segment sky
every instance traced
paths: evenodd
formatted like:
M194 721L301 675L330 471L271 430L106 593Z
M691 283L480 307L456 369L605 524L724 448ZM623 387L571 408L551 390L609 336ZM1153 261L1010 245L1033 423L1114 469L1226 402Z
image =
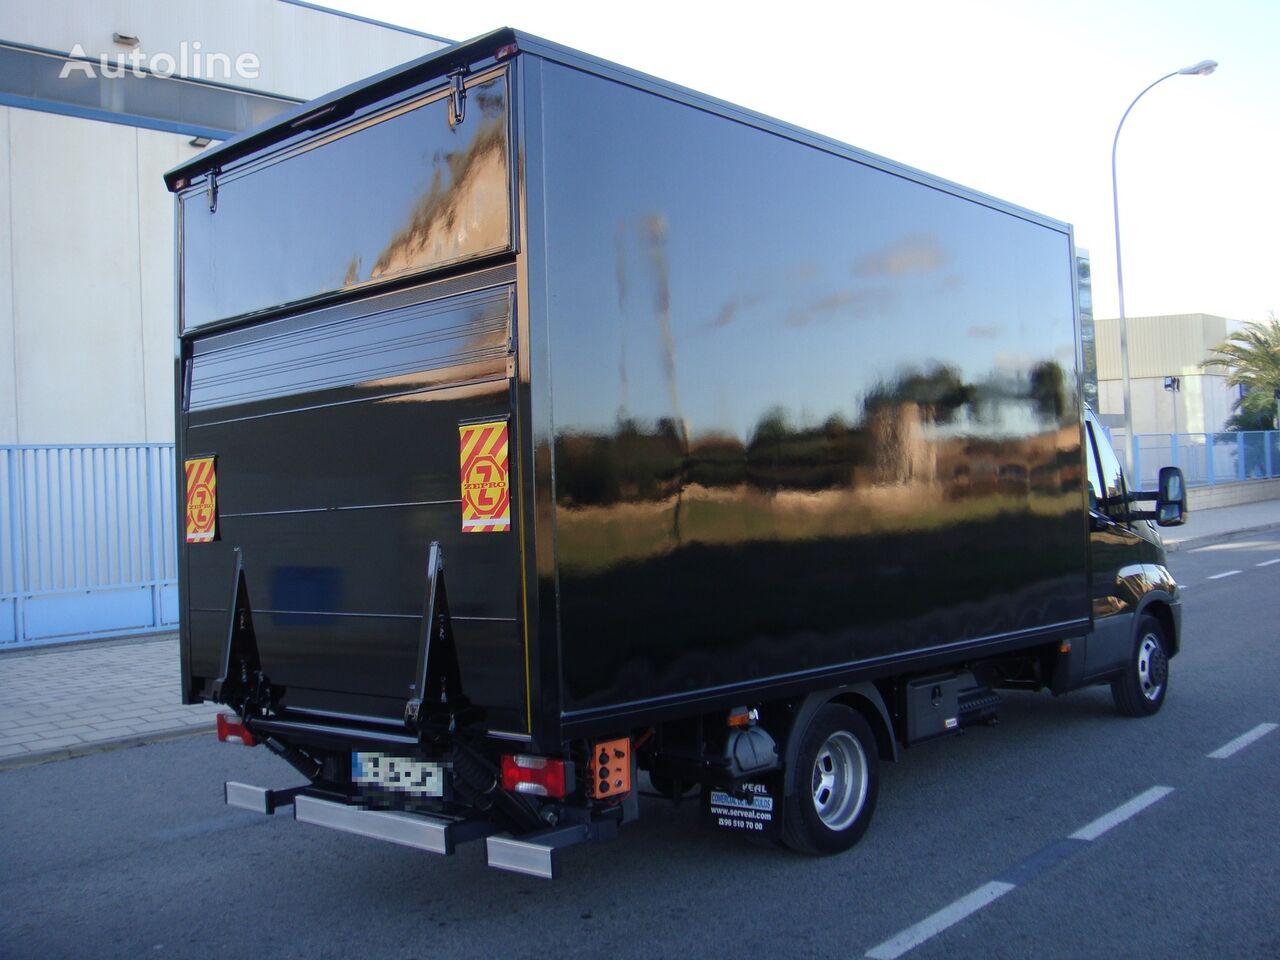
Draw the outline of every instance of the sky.
M1118 175L1127 316L1204 312L1242 321L1280 311L1280 6L1276 0L984 0L815 3L799 0L777 5L650 1L639 4L489 0L483 4L385 0L329 0L335 7L459 41L507 25L753 109L1073 224L1077 246L1090 251L1096 317L1118 314L1110 160L1113 136L1126 107L1152 80L1208 58L1221 64L1211 76L1175 76L1146 93L1126 120L1119 143Z

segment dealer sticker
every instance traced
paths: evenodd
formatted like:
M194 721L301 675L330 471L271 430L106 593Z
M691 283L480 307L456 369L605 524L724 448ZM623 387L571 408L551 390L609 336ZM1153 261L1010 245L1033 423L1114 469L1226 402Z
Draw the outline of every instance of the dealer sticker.
M714 789L709 792L707 812L713 826L724 829L759 834L773 834L780 825L778 819L781 803L774 795L781 796L776 784L756 783L743 783L737 791Z

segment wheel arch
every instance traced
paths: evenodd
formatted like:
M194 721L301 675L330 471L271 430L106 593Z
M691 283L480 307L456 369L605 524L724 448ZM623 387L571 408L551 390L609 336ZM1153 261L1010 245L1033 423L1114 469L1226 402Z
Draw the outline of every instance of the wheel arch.
M1140 607L1134 620L1134 630L1138 630L1138 624L1143 616L1152 616L1161 626L1169 645L1168 655L1171 657L1180 651L1180 638L1178 626L1178 618L1169 602L1162 597L1153 597Z
M859 713L867 722L875 737L880 759L894 761L898 760L898 744L893 735L889 713L877 687L872 682L862 682L851 686L815 692L806 696L794 710L784 749L784 792L789 795L795 783L797 757L804 732L813 716L820 708L830 703L838 703L849 707Z

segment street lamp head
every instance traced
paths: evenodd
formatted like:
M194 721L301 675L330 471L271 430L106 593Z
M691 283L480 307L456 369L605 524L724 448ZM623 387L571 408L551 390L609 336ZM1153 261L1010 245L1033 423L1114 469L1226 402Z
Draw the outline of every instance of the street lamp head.
M1185 67L1177 71L1180 75L1203 75L1207 76L1215 71L1218 65L1217 61L1209 60L1204 60L1191 66Z

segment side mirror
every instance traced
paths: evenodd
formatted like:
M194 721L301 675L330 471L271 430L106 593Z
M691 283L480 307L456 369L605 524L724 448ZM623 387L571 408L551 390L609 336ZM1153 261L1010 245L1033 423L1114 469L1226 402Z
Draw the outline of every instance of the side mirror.
M1176 526L1185 523L1187 513L1185 483L1182 471L1176 467L1167 466L1160 469L1158 479L1155 516L1156 523L1160 526Z

